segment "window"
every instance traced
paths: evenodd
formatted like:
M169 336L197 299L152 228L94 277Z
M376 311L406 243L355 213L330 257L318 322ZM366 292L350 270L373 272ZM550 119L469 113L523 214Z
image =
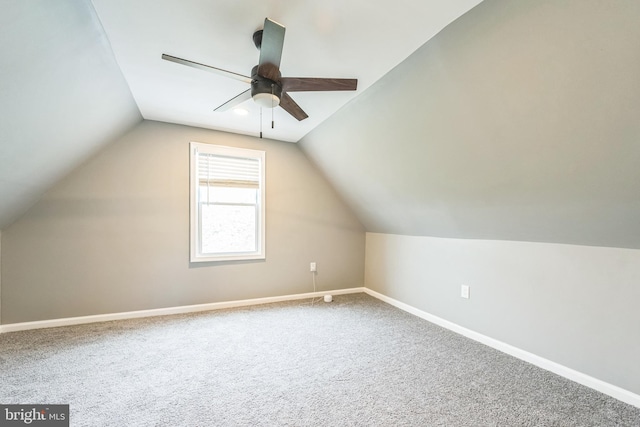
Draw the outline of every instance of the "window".
M261 151L220 146L192 142L190 146L191 154L190 168L191 184L190 199L191 213L190 224L191 240L191 262L260 259L265 259L265 216L264 212L265 190L264 178L265 162L265 152Z

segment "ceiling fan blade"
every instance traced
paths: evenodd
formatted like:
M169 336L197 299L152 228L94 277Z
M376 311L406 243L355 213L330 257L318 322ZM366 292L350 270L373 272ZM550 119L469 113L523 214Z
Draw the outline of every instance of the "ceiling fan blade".
M357 89L357 79L318 78L307 78L285 77L280 80L283 90L288 92L305 91L348 91Z
M281 107L299 121L305 120L308 116L292 98L286 93L282 93L282 96L280 100L280 107Z
M213 111L226 111L235 106L247 100L251 99L251 89L247 89L247 90L243 92L231 99L219 106Z
M162 59L184 65L203 70L215 73L223 76L228 77L245 82L250 84L252 80L250 77L222 69L210 66L192 61L188 60L165 54L162 54Z
M260 51L258 74L264 77L270 78L262 73L267 73L265 65L270 64L279 70L284 42L285 31L285 27L278 23L267 18L265 18Z

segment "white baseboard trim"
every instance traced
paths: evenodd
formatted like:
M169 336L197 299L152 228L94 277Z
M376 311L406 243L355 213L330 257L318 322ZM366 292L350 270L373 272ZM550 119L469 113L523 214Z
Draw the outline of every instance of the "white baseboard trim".
M252 299L183 306L155 309L85 316L18 323L0 325L0 333L14 332L26 330L57 327L93 323L118 320L189 313L216 310L230 308L264 304L286 301L305 299L316 297L321 297L327 294L338 295L366 292L363 287L353 288L332 290Z
M364 288L364 292L380 300L421 318L488 346L561 376L570 380L588 387L626 403L640 408L640 395L634 393L572 369L500 341L471 330L416 308L367 288Z

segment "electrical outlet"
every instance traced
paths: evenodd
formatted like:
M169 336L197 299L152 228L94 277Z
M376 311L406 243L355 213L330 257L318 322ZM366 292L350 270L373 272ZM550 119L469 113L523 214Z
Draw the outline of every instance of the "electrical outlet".
M462 285L461 288L461 297L467 299L471 298L470 297L470 287L466 285Z
M310 272L316 272L317 270L316 262L311 262L310 265Z

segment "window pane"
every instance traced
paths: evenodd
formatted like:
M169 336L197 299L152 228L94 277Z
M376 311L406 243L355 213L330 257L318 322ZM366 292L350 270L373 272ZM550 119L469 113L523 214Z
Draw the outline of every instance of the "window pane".
M255 204L257 199L258 189L254 188L207 186L202 184L199 191L200 201L204 203L211 203L215 202L220 203L240 203Z
M246 252L256 252L256 208L252 206L235 206L223 205L201 204L201 250L203 254Z

